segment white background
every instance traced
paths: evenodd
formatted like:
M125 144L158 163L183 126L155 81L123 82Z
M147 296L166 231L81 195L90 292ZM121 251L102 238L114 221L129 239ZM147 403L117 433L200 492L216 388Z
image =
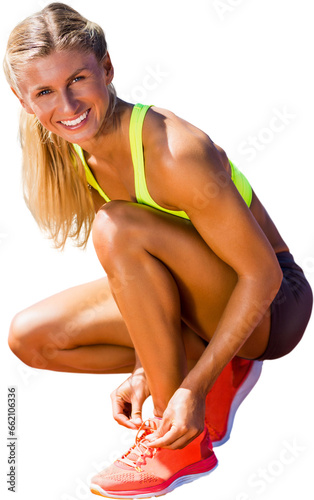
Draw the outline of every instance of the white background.
M119 96L168 108L203 129L226 150L230 158L244 171L283 235L296 259L314 285L313 190L313 41L312 2L308 0L219 0L98 1L74 0L69 4L104 27L115 68L115 83ZM90 475L127 449L130 442L129 432L112 421L109 394L126 377L64 374L34 370L27 367L10 352L6 342L10 321L17 311L60 290L102 276L102 271L91 246L84 252L69 246L63 254L53 249L40 233L24 205L20 187L20 151L17 139L19 105L0 74L1 96L0 271L1 280L0 351L1 381L0 404L0 498L22 500L80 500L96 498L86 488ZM238 412L231 441L216 450L220 465L212 475L171 493L172 498L209 498L213 500L266 500L313 498L312 468L314 457L312 425L313 421L313 320L301 344L287 358L265 363L260 381ZM18 491L14 494L7 491L7 388L10 384L18 387ZM7 37L17 22L49 2L15 0L7 3L0 19L1 57L4 53ZM257 137L256 146L248 150L249 136Z

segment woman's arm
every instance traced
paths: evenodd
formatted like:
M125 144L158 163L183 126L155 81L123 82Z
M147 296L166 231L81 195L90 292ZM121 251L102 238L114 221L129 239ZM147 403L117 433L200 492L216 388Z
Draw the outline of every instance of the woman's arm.
M159 174L162 179L165 195L162 203L174 206L179 210L184 210L189 216L192 223L212 251L236 272L238 280L211 341L201 358L182 383L179 389L170 402L172 417L175 413L174 408L189 405L191 409L202 406L195 403L195 400L203 400L218 376L229 361L235 356L265 315L281 284L282 274L272 247L233 183L223 164L221 155L209 140L186 136L183 147L173 148L170 155L165 154L159 164ZM177 438L179 430L173 426L166 436L153 443L157 446L170 446ZM172 420L167 414L168 422Z
M163 202L187 213L193 225L212 251L236 272L238 281L210 344L213 359L211 363L213 373L211 378L215 379L223 367L239 350L261 320L279 289L282 278L282 273L274 251L264 233L231 180L230 173L226 171L225 158L207 137L197 137L189 133L173 147L171 137L167 139L171 147L171 155L168 154L168 145L164 150L164 154L159 156L159 165L154 167L162 181L164 197Z

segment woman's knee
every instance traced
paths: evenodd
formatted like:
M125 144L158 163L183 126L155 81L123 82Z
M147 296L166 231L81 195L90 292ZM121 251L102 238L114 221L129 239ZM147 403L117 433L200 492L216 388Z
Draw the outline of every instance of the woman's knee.
M138 209L138 205L128 202L118 200L112 201L104 205L98 212L94 221L92 234L95 250L103 265L107 263L111 265L113 260L116 261L119 255L124 255L127 248L129 256L133 248L138 249L143 243L143 220L142 211Z
M44 322L40 323L40 315L38 315L30 308L17 313L12 320L9 331L8 343L11 350L21 361L30 366L37 368L48 368L49 361L55 356L57 349L57 345L50 343L47 338L47 326Z
M17 313L12 319L9 331L8 342L10 348L13 353L23 361L28 357L29 350L30 344L33 344L31 323L29 319L29 315L27 310Z

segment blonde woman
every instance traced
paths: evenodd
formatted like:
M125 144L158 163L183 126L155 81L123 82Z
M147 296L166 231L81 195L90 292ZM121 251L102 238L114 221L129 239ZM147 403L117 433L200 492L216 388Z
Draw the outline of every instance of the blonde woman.
M247 180L226 155L206 134L169 111L153 106L127 103L117 97L112 84L114 72L102 29L65 4L53 3L19 24L9 38L4 67L9 84L22 105L20 130L23 153L23 178L26 203L40 226L61 249L69 237L84 247L91 232L96 252L105 272L102 279L61 292L19 313L12 320L9 341L12 351L28 365L51 370L86 373L131 373L130 377L112 393L113 416L118 422L130 428L139 429L134 446L110 467L93 478L91 488L94 493L111 498L141 498L165 494L180 485L212 471L218 464L212 445L220 445L228 439L236 409L258 380L263 360L279 358L289 353L302 338L312 310L312 292L302 270L295 262L286 244ZM144 423L141 418L142 404L150 394L154 404L154 416ZM74 332L67 327L76 324Z

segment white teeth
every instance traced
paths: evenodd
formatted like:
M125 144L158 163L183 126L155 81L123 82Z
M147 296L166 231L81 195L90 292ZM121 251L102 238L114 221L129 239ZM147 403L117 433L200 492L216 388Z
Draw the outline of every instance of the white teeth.
M80 116L80 117L75 120L69 121L61 121L61 123L67 126L73 126L77 125L83 121L87 116L88 115L88 111L87 111Z

